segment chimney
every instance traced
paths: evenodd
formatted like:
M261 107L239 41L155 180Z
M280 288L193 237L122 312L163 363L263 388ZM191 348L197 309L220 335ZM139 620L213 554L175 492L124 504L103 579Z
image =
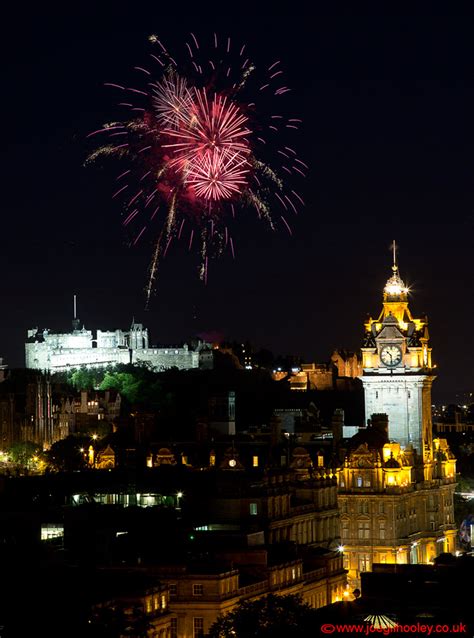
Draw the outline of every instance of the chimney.
M383 433L388 441L388 415L383 413L377 414L371 414L371 424L372 428L377 430L381 433Z

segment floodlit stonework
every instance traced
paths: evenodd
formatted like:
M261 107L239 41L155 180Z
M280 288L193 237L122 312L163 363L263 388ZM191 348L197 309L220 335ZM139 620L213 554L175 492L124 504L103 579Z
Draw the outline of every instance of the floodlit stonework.
M415 319L408 308L408 289L401 279L394 259L393 272L384 289L383 310L377 319L369 318L365 326L366 333L362 356L362 380L365 396L365 413L369 426L361 429L349 442L349 450L338 476L338 500L341 516L341 533L345 563L352 586L360 586L360 573L372 570L373 563L431 563L441 552L455 552L455 534L453 497L456 481L456 461L445 439L432 439L431 386L435 378L426 317Z
M39 330L35 328L28 331L28 337L25 347L26 368L53 372L62 372L83 366L92 368L112 366L117 364L140 363L150 364L154 369L159 371L175 367L179 369L197 368L199 364L199 352L191 351L186 344L181 347L158 348L150 346L148 331L142 324L133 323L129 331L116 330L112 331L97 330L96 337L91 330L79 327L78 320L74 319L72 333L53 333L48 330Z

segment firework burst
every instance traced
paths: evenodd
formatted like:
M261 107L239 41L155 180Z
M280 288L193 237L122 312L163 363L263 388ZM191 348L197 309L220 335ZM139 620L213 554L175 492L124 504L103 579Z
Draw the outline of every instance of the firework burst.
M132 245L153 232L154 248L145 292L147 306L154 291L160 262L165 257L173 239L184 239L191 251L195 237L200 239L200 276L206 282L209 258L227 249L235 256L235 243L228 228L238 206L255 208L259 218L266 220L272 229L281 228L292 234L290 216L296 214L303 201L299 193L288 183L305 175L307 167L298 157L287 136L298 130L301 120L278 115L278 102L290 89L283 84L279 60L258 72L245 53L246 46L233 47L230 38L220 40L215 34L210 45L211 55L192 34L185 46L186 56L179 65L155 35L149 39L155 48L150 68L134 67L144 80L138 88L108 83L120 95L119 106L128 113L121 120L106 124L88 136L106 136L108 140L89 154L87 163L111 157L126 164L117 176L112 198L122 200L124 211L123 223L130 231Z

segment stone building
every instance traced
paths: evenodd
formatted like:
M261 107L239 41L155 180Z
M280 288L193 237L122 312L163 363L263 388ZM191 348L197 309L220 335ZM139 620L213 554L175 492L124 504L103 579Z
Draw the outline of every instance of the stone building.
M73 398L67 398L62 403L60 409L60 423L66 425L66 420L69 425L69 429L67 433L80 432L87 432L103 426L106 424L110 427L117 420L120 415L121 403L122 401L121 396L116 390L92 391L83 390Z
M232 611L240 601L257 599L270 593L282 595L297 594L312 607L318 608L345 598L349 595L340 544L336 478L334 473L317 460L314 465L307 451L302 447L294 449L290 467L261 470L244 467L235 448L231 446L220 461L210 472L200 472L196 479L203 482L200 490L204 495L194 505L193 514L202 521L193 530L195 556L205 557L193 562L186 559L155 568L159 579L169 586L173 630L177 638L204 636L219 616Z
M362 373L362 362L358 353L351 352L346 350L336 349L331 356L331 361L337 370L337 378L358 378Z
M121 574L116 572L112 575L119 584L124 576L128 576L129 584L122 585L120 593L92 605L89 623L93 629L104 633L109 631L111 619L113 618L115 626L121 635L134 636L147 636L147 638L175 638L173 630L169 605L169 589L160 583L146 586L138 586L133 582L140 573ZM113 590L113 586L109 584L108 591ZM98 598L105 598L103 594Z
M444 438L433 440L431 417L431 385L435 377L431 356L427 318L415 319L408 308L408 290L400 277L394 260L392 275L385 286L382 312L376 320L369 318L365 325L366 333L362 350L363 362L362 382L364 387L366 419L371 422L368 428L360 430L350 442L350 450L339 473L339 505L341 513L341 533L346 565L353 585L359 585L361 572L370 570L373 563L430 563L440 552L453 552L455 548L455 533L453 500L456 478L455 460Z
M361 361L357 353L341 350L335 350L332 355L329 363L302 363L301 366L293 368L290 370L274 370L272 376L274 380L279 381L283 379L287 379L292 390L304 392L312 390L324 391L333 390L348 390L352 389L353 385L351 381L359 377L362 370Z
M267 544L273 544L293 542L299 545L307 545L311 544L331 549L337 548L341 541L339 527L339 514L337 502L337 487L336 472L323 466L314 467L313 461L305 448L298 447L293 451L290 468L270 470L254 476L247 473L239 459L238 452L230 447L221 463L218 480L207 496L208 520L210 524L218 522L230 525L243 525L263 531Z
M254 547L235 551L217 551L222 561L203 562L162 566L156 569L159 579L169 587L172 635L176 638L199 638L207 634L212 624L221 616L233 611L241 601L255 600L269 594L301 596L302 600L315 609L345 598L347 591L341 555L336 553L323 557L315 555L313 563L297 558L272 556L272 552L262 547Z
M28 331L28 336L25 346L26 368L54 372L62 372L83 366L92 367L105 367L119 364L138 363L147 363L158 371L174 367L181 369L197 368L199 364L199 352L191 351L186 344L181 347L155 347L150 345L148 331L143 325L133 322L129 331L116 330L112 331L97 330L95 337L91 330L81 329L78 319L74 319L72 333L53 333L48 330L39 330L35 328Z
M116 461L116 456L114 451L109 444L105 448L97 453L94 465L96 469L114 469Z

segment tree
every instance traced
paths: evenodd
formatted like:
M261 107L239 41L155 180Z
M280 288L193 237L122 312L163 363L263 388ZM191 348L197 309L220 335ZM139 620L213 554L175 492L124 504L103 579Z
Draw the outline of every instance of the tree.
M115 389L130 405L145 405L159 407L164 400L163 392L158 373L145 364L139 365L121 365L112 370L107 371L99 387L100 390Z
M106 390L113 389L117 391L131 404L135 403L140 393L142 382L137 376L132 373L124 372L107 372L99 388L101 390Z
M9 449L9 454L13 462L26 467L31 460L40 450L38 445L30 441L14 443Z
M87 464L86 457L86 452L90 444L90 437L69 435L69 436L54 443L51 447L48 453L48 459L50 466L59 471L72 471L85 468Z
M103 379L104 375L104 369L94 369L96 368L89 369L84 366L72 371L69 376L69 382L78 390L90 390L97 387Z
M289 595L285 596L276 596L271 594L258 600L240 602L235 610L217 620L211 627L209 631L209 638L248 638L257 636L261 638L300 638L314 636L315 630L315 611L302 601L300 596Z

